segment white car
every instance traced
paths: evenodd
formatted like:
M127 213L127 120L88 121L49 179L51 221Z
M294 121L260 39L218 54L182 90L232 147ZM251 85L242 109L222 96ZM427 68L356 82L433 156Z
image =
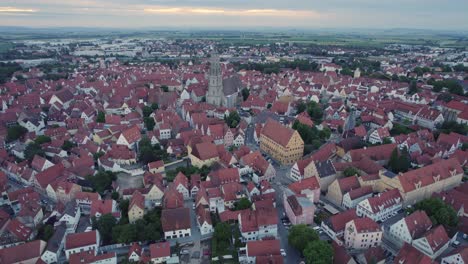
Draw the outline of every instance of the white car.
M285 250L284 249L280 249L280 252L283 257L286 257L287 256Z

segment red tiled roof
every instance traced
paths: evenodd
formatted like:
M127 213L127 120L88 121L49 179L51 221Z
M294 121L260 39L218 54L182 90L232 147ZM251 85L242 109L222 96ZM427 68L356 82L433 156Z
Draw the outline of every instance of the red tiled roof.
M426 239L433 252L436 252L446 244L448 243L450 239L447 234L444 227L440 225L428 231L427 232L424 236Z
M257 241L249 241L246 246L247 248L247 252L249 257L258 256L280 255L280 241L278 240L261 240Z
M318 181L316 177L311 177L293 183L288 186L288 188L296 194L300 194L305 190L313 190L320 189L320 186Z
M357 232L360 233L376 232L381 231L381 227L374 221L371 219L367 217L362 217L364 218L357 218L351 221L353 221L354 222Z
M18 245L1 249L0 250L0 263L24 263L28 261L36 258L40 258L40 257L46 246L46 242L40 240L33 241Z
M347 223L352 220L358 218L357 214L355 209L349 209L349 210L339 213L330 217L325 221L328 226L335 232L337 233L344 230Z
M138 191L135 191L132 196L131 201L129 206L129 210L135 206L136 206L141 209L144 209L145 207L145 199L143 195Z
M393 206L400 203L404 203L401 195L398 189L391 189L391 190L381 193L377 196L373 197L367 199L371 207L371 210L375 213L377 213L385 209Z
M65 249L72 249L96 244L97 242L97 235L98 235L96 230L92 230L94 231L79 233L71 233L66 236Z
M191 228L190 213L190 209L188 208L179 208L175 209L166 209L162 210L161 218L162 226L164 232L171 231L173 231L183 229L189 229Z
M440 180L446 179L458 174L463 173L463 171L457 159L453 158L446 160L442 160L436 163L417 169L401 174L397 176L402 186L404 192L409 192L415 190L417 185L420 184L421 188L435 183L435 179L433 178L440 176Z
M151 259L166 257L170 257L171 256L170 252L170 242L158 242L160 243L151 244L149 248Z
M422 253L411 245L406 243L405 243L403 247L400 250L395 258L393 263L398 264L412 264L416 263L421 264L431 264L433 263L430 257Z
M282 125L278 122L271 119L268 119L264 127L261 132L261 134L272 140L277 143L285 147L289 142L294 133L294 130L290 128L286 127Z

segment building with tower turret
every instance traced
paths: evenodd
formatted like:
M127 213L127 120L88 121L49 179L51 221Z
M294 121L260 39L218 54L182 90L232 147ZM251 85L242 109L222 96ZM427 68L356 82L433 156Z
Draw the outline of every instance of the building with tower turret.
M208 75L209 86L208 87L208 91L206 95L206 102L218 106L229 107L235 107L238 102L239 98L239 92L242 88L242 84L240 80L237 75L224 79L223 80L223 76L218 54L213 54L211 58L210 67Z

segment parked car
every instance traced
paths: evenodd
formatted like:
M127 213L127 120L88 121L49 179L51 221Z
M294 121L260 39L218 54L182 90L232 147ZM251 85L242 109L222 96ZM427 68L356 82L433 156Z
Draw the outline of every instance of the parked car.
M284 257L288 256L287 255L284 249L280 249L281 255Z
M185 255L189 254L189 250L187 249L181 249L180 254L181 255Z
M458 248L460 244L460 242L456 240L452 243L452 245L454 248Z

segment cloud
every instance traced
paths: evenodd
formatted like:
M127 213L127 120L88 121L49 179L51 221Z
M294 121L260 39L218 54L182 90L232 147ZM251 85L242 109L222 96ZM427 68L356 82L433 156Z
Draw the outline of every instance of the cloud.
M218 15L241 16L261 16L284 17L300 17L317 18L321 17L325 15L332 15L330 14L323 14L316 11L308 10L299 10L277 9L234 9L212 8L205 8L183 7L148 7L143 9L144 13L155 14L161 14L184 15Z
M0 7L0 13L33 13L39 11L36 9L32 9L28 8L28 9L23 8L9 7Z

